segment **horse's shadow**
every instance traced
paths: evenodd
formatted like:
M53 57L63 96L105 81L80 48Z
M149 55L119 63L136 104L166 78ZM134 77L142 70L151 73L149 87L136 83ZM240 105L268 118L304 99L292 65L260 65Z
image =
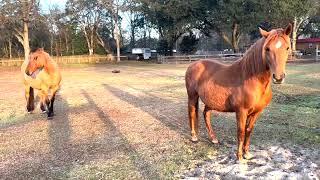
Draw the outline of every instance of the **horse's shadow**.
M36 152L29 155L31 158L27 160L23 160L23 163L11 165L0 170L0 174L5 178L23 179L31 177L37 179L47 178L60 179L65 179L71 177L81 177L81 174L75 174L74 167L83 167L84 164L89 164L98 157L111 157L118 153L113 151L123 151L124 154L128 155L131 162L139 171L139 174L146 179L155 179L161 177L154 166L144 159L144 157L131 146L129 142L126 138L117 128L109 116L98 106L87 92L82 89L82 94L88 103L82 106L76 107L70 107L67 101L60 96L57 96L55 107L55 115L52 120L47 121L48 128L47 132L48 136L48 154L42 155ZM74 114L86 112L87 111L93 111L97 113L98 117L105 125L104 139L85 139L82 141L76 141L72 140L73 133L72 132L73 127L70 116L70 113ZM101 174L100 178L111 177L109 174ZM87 117L84 121L91 121Z

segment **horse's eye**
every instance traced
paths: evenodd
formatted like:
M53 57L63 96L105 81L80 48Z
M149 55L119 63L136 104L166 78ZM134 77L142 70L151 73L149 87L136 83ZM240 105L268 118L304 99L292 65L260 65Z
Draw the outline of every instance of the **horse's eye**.
M266 51L269 52L270 50L269 46L268 48L267 46Z
M287 50L289 50L289 47L287 47Z

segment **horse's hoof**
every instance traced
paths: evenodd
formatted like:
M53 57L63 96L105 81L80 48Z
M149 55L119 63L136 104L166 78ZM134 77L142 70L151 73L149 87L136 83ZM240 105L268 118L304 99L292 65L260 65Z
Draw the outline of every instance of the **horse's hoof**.
M194 135L191 139L192 142L194 143L198 142L198 138L195 136Z
M47 111L43 110L40 112L43 114L47 113Z
M219 144L219 141L217 139L213 139L210 141L214 144Z
M237 159L236 163L239 164L246 164L247 162L247 160L240 158L242 159Z
M48 112L48 119L52 119L54 115L54 113L52 112Z
M27 114L32 114L34 112L32 111L27 111Z
M248 152L244 154L243 157L248 160L252 159L253 157L254 156L250 153Z

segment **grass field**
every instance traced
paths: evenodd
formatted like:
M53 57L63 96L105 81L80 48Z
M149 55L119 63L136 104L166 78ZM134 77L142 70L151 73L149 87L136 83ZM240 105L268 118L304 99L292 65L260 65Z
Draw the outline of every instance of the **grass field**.
M38 107L33 114L26 114L23 89L18 68L0 68L1 73L0 78L0 173L2 177L14 179L48 178L59 179L71 178L92 179L163 179L180 178L184 172L207 160L231 150L236 143L235 116L231 113L213 113L212 122L222 145L213 145L208 140L203 120L199 121L201 137L199 143L194 144L189 141L189 128L187 116L187 101L184 83L184 75L187 65L157 64L138 62L123 62L119 64L82 65L69 65L62 68L63 81L61 89L56 99L54 120L48 121ZM278 86L273 85L274 98L271 103L258 121L252 139L252 144L266 150L272 145L278 145L293 150L297 147L313 151L320 148L320 63L316 64L288 64L286 84ZM316 164L320 166L320 154L312 158ZM110 72L115 69L119 69L122 73L116 74Z

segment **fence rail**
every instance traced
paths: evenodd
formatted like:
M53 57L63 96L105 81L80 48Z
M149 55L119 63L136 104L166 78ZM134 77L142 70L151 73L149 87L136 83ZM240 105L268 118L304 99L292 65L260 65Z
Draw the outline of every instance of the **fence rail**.
M109 62L115 60L116 57L112 56L103 56L95 55L91 56L87 55L89 56L52 56L51 58L57 62L59 64L74 64L93 63L98 63ZM24 59L22 58L15 58L13 59L0 59L0 66L19 66L23 63ZM128 57L126 56L120 56L120 59L123 60L128 60Z
M227 53L229 54L223 53L219 53L221 54L209 55L195 55L177 56L159 56L158 58L158 62L161 63L181 63L186 62L186 63L199 60L202 59L214 59L229 60L233 60L238 59L238 58L243 56L243 54L241 53Z

